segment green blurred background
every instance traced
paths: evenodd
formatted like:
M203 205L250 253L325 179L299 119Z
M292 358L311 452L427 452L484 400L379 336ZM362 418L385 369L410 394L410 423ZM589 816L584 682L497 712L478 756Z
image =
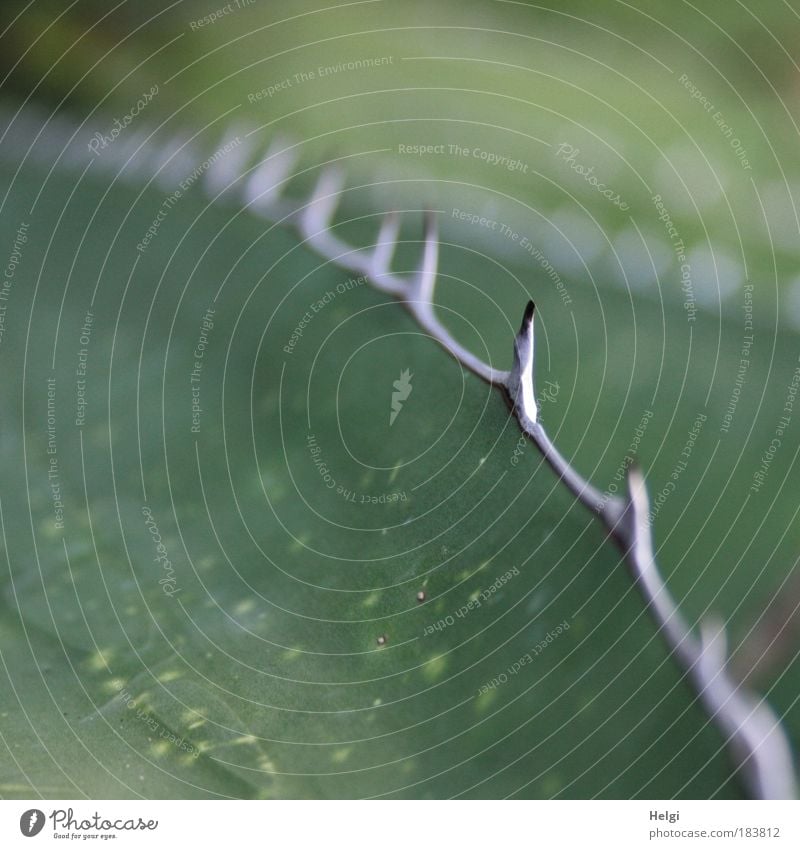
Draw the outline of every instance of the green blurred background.
M288 193L304 197L325 162L338 161L348 181L337 229L357 245L373 244L382 211L406 211L397 269L409 273L418 260L422 209L437 209L443 237L438 303L453 334L501 368L510 363L512 335L528 296L537 300L538 380L558 383L556 402L544 404L543 421L564 453L602 490L635 455L655 497L673 482L653 526L666 581L691 624L711 610L728 622L734 672L768 698L798 741L798 436L793 408L761 486L751 489L781 422L800 356L798 93L800 14L789 3L445 2L266 3L42 2L4 4L0 57L2 235L9 255L21 221L30 223L0 349L7 373L2 504L6 554L2 651L10 686L1 695L8 753L0 779L4 796L339 796L704 797L742 794L719 738L677 672L614 550L529 449L512 465L518 436L500 399L459 368L384 295L358 286L319 312L291 356L283 349L308 306L350 276L301 246L290 228L265 227L257 201L246 210L248 171L275 140L298 154ZM238 134L226 187L194 179L144 251L136 250L161 207L196 166ZM54 527L48 478L46 378L58 380L58 458L65 497L65 528ZM97 314L89 361L90 406L85 426L74 424L75 363L87 309ZM338 483L360 494L404 492L403 501L364 507L327 491L306 445L313 432ZM573 624L524 675L479 698L479 690L565 619ZM202 381L203 428L193 433L189 377L204 313L216 309ZM178 576L180 599L165 598L140 510L151 508ZM432 636L425 628L461 608L514 566L521 572L477 611ZM106 133L154 86L158 92L115 140L93 154L86 140ZM402 415L388 431L391 384L408 367L416 382ZM678 466L700 415L687 466ZM631 452L637 427L650 411L645 433ZM752 334L744 377L742 348Z

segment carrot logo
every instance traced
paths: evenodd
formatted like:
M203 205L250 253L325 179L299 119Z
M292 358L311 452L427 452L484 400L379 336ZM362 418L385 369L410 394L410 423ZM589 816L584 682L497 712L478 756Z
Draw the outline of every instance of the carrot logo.
M402 408L403 403L407 400L410 395L412 390L411 379L413 376L408 369L401 371L400 378L393 382L393 386L396 391L392 393L391 410L389 424L393 425L396 418Z
M24 812L20 818L20 828L21 832L24 836L31 837L36 836L43 828L45 821L44 813L38 809L31 809Z

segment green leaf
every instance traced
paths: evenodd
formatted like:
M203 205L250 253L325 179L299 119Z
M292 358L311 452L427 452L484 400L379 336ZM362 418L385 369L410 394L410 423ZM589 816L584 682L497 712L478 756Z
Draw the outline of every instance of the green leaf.
M174 797L702 797L740 794L722 743L668 655L616 551L527 445L517 450L519 434L499 396L451 360L394 302L307 251L292 235L220 203L207 206L196 188L172 207L144 253L136 250L165 196L153 188L141 194L90 174L82 179L30 169L2 172L10 194L0 220L6 245L22 221L30 223L0 349L6 367L2 501L7 570L2 577L2 734L10 757L0 760L0 789L5 796ZM656 530L667 579L692 622L711 603L744 632L754 609L739 603L755 582L776 588L787 572L787 544L766 561L743 541L785 524L792 505L776 505L768 517L742 512L740 498L708 510L729 479L745 481L774 423L761 409L777 409L789 373L755 359L728 438L754 427L741 462L716 447L742 328L701 317L689 326L681 308L665 311L604 291L600 322L596 297L572 282L573 309L566 308L543 272L523 267L542 316L538 377L559 383L556 400L544 404L544 420L563 450L600 486L612 479L646 410L655 411L637 450L656 490L671 470L698 410L710 417L695 450L716 464L693 467L659 515ZM444 254L443 314L455 334L507 367L523 292L488 259L456 246ZM394 385L407 370L413 387L390 424ZM55 379L54 454L48 454L48 379ZM78 371L86 350L86 416L78 426ZM64 528L57 528L50 462L56 457ZM774 338L779 351L797 351L797 338L785 332ZM661 362L663 338L686 371ZM374 229L366 222L354 235L367 243ZM730 551L744 551L748 562L731 565Z

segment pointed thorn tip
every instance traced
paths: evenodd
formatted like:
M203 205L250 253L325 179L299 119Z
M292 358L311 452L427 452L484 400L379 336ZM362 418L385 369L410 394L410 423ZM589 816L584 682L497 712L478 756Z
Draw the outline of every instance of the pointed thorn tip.
M521 327L520 332L526 332L533 320L535 309L535 305L533 301L529 300L526 306Z

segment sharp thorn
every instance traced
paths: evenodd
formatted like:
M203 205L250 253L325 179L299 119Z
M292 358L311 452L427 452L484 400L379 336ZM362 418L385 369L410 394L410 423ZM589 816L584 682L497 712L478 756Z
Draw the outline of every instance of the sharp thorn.
M535 305L533 301L529 300L525 309L522 322L520 329L520 334L527 334L533 321L535 310Z
M526 306L519 332L515 338L513 367L509 375L507 388L511 395L513 402L519 413L526 420L529 425L535 425L538 419L538 406L535 398L534 375L534 332L533 319L535 308L533 301L529 300Z

